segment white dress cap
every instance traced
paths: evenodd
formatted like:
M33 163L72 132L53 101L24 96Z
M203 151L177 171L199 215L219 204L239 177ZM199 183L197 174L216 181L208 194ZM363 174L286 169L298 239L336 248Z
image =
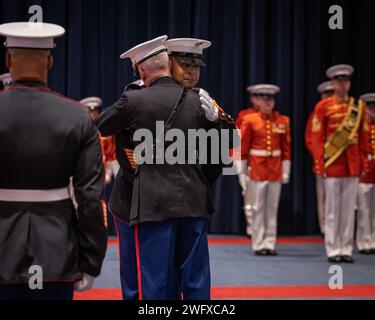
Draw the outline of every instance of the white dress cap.
M30 22L13 22L15 23L0 24L0 35L5 36L6 38L5 47L10 48L19 48L42 49L52 49L55 47L54 38L60 37L65 34L65 29L59 25L46 23Z
M280 93L280 89L278 86L270 84L256 84L258 85L253 85L248 87L247 90L251 94L255 94L272 95L276 95L279 91Z
M11 75L10 73L6 73L1 75L0 76L0 80L3 84L5 86L9 85L12 81Z
M336 65L331 67L327 70L326 74L329 79L334 79L335 77L344 76L350 76L354 73L354 69L352 66L344 64L340 64L342 65Z
M80 103L86 106L91 110L93 110L102 106L102 99L98 97L88 97L81 100Z
M206 40L191 38L177 38L175 39L171 39L167 41L168 50L169 54L173 52L192 53L201 55L203 54L203 50L210 47L211 46L211 42Z
M362 100L367 103L374 102L375 102L375 93L368 93L363 95L359 98Z
M322 83L317 87L317 91L322 94L323 93L330 91L333 91L334 89L331 81L327 81Z
M179 38L175 39L171 39L167 41L168 51L169 56L175 58L183 63L188 64L199 66L206 66L203 60L203 50L211 46L211 42L206 40L191 38Z
M138 45L123 53L120 57L122 59L130 58L134 69L141 63L162 52L166 52L167 50L166 44L165 42L168 37L164 35Z

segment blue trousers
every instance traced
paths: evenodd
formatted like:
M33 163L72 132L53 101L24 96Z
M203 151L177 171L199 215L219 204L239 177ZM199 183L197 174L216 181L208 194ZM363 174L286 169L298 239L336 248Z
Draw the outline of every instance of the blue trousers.
M135 226L134 232L137 264L138 272L137 271L139 298L142 300L176 300L176 292L180 292L184 300L210 300L210 286L211 288L208 243L207 236L208 220L199 218L182 218L178 219L173 219L161 222L143 223Z
M134 228L130 228L129 224L123 222L115 218L116 227L119 241L120 269L120 276L123 300L139 300L138 281L138 275L136 255L135 240ZM174 293L170 297L171 300L181 300L181 294L178 288L177 280L176 278L174 282L171 286L170 291Z
M50 283L43 283L43 289L39 290L31 290L27 284L0 285L0 300L64 300L73 300L73 282L52 282Z
M137 271L137 267L135 245L134 229L129 226L129 224L123 222L115 218L115 222L119 241L120 269L120 275L122 291L122 295L124 300L139 300L138 292Z

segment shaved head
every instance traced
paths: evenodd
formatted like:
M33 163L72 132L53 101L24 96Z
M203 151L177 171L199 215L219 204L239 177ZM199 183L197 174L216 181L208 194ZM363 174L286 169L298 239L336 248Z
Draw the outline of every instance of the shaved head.
M53 66L53 59L50 50L26 49L11 48L7 50L6 59L6 64L10 71L13 80L16 81L22 78L30 78L37 79L46 83L47 84L48 72Z

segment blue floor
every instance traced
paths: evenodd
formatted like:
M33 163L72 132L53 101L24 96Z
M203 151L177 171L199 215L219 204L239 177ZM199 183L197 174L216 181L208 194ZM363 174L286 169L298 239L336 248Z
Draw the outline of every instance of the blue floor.
M254 256L248 246L213 246L210 248L211 258L212 278L214 286L276 286L299 285L327 285L330 276L328 272L331 265L326 259L323 245L302 245L279 245L278 250L279 256L275 257L262 257ZM354 254L355 264L343 264L343 276L344 284L375 284L375 256L361 256Z
M300 285L327 285L330 277L329 272L330 265L326 258L323 244L286 244L278 246L279 257L259 257L253 255L249 246L245 245L210 245L210 252L212 279L212 286L277 286ZM375 255L367 256L354 253L355 264L342 264L344 285L375 285ZM97 279L94 288L120 288L118 252L117 246L109 246L101 274Z

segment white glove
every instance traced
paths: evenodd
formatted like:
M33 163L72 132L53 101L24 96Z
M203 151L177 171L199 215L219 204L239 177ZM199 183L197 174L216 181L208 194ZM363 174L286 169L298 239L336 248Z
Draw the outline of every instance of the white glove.
M205 113L207 119L212 122L218 122L219 118L219 110L218 110L209 94L204 90L200 88L199 94L201 103L202 103L201 107L202 107Z
M244 173L245 172L244 167L246 165L247 161L245 160L233 160L233 166L236 174Z
M247 160L235 160L233 163L233 164L235 168L237 176L238 174L239 183L242 189L242 194L245 194L246 192L248 183L250 179L249 178L249 173L248 164Z
M233 160L233 165L235 169L235 173L238 175L242 173L246 174L247 172L248 174L248 164L247 160Z
M284 184L288 184L290 179L291 165L291 161L289 160L284 160L282 163L282 183Z
M239 183L242 189L242 195L246 195L245 194L247 190L248 184L250 180L248 174L242 173L238 175Z
M115 160L111 162L112 171L112 175L115 177L116 177L120 168L120 166L117 160Z
M74 282L74 290L78 292L86 291L91 289L93 285L95 278L85 273L84 273L81 280Z
M105 185L109 185L111 182L113 173L112 171L112 167L111 162L107 162L105 172L106 172L105 177Z

